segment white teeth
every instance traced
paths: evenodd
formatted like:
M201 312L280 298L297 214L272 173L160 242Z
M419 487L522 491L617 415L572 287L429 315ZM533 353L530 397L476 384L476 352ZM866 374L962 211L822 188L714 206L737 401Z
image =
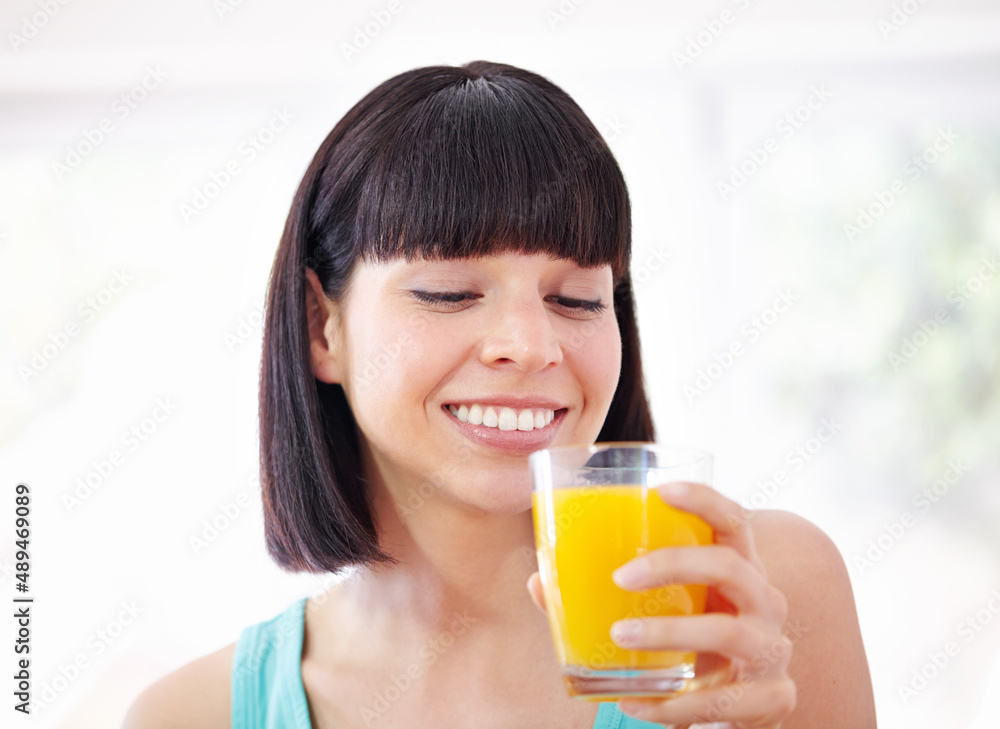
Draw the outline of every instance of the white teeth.
M479 403L457 405L449 404L448 409L458 420L474 425L481 425L506 431L518 430L527 432L545 427L554 420L555 410L537 408L533 409L529 408L519 410L505 406L484 406Z
M501 407L498 419L498 426L500 430L504 430L506 431L518 429L518 417L517 413L514 409L507 407Z

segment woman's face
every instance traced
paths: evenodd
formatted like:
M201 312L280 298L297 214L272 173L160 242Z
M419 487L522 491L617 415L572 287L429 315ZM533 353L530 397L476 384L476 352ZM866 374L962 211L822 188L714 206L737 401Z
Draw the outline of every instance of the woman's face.
M323 334L313 336L313 369L319 379L341 384L359 427L366 474L374 468L399 505L415 508L430 498L442 497L487 511L513 513L531 508L527 454L551 445L593 443L600 432L617 385L621 363L621 339L612 305L613 283L611 267L583 268L569 260L551 258L548 254L507 253L472 259L358 264L340 308L325 300L332 313Z

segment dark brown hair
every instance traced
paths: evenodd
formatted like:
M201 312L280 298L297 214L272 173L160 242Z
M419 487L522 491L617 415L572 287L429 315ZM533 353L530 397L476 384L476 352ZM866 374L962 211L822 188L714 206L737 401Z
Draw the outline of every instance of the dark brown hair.
M361 464L358 429L341 385L321 382L312 373L306 310L306 267L314 269L328 297L341 302L355 264L362 260L471 257L501 252L544 252L588 266L611 264L615 285L613 302L622 340L622 373L598 441L654 441L654 429L644 388L630 274L631 228L630 202L622 173L604 139L577 104L561 89L537 74L504 64L476 61L458 67L434 66L409 70L380 84L347 112L321 144L296 192L272 267L266 299L259 397L260 463L266 544L270 556L286 571L334 572L348 565L393 561L380 548Z

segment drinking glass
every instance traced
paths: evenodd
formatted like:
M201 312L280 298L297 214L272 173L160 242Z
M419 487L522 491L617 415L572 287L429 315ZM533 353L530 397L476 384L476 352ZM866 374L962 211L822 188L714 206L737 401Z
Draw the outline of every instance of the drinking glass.
M668 696L721 681L719 657L674 650L631 650L620 647L610 639L610 626L618 620L633 617L696 615L705 611L706 585L664 585L641 592L626 591L614 584L611 573L634 557L665 547L712 544L713 529L700 518L667 505L654 489L673 480L712 485L712 456L705 451L643 442L614 442L580 446L560 446L534 452L528 457L533 489L532 504L539 568L552 635L569 695L586 700L610 700L625 696Z

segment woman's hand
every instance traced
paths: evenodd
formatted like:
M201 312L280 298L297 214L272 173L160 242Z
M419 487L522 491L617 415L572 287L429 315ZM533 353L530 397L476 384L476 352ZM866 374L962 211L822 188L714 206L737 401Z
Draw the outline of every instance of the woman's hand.
M757 553L746 509L701 483L667 484L656 489L666 503L702 518L715 530L715 544L708 546L661 548L629 561L614 573L614 580L621 588L636 592L671 584L708 584L708 599L705 615L631 618L613 624L611 638L622 647L647 650L693 650L732 659L732 671L728 682L665 699L622 699L618 705L623 712L644 720L682 727L697 723L728 722L741 729L777 729L796 706L796 686L787 672L793 642L781 633L789 608L784 594L770 584L763 564Z

